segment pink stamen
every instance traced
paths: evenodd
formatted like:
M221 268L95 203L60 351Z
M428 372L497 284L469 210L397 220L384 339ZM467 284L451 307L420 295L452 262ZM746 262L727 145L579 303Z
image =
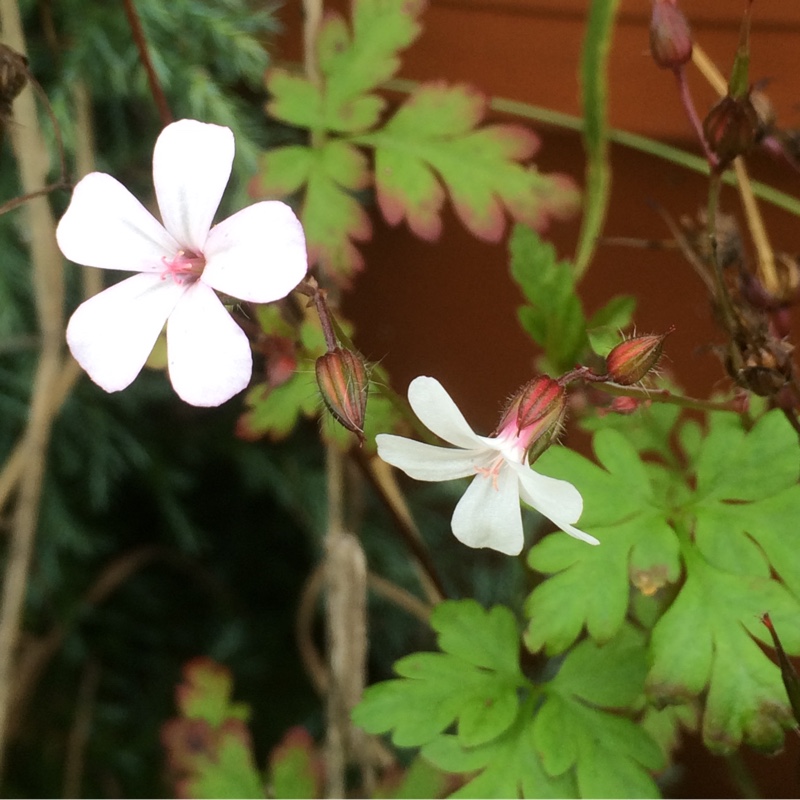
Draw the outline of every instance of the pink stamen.
M498 455L492 462L489 467L476 467L476 473L483 477L492 479L492 486L495 491L498 491L498 479L500 468L502 467L504 459L502 455Z
M161 276L161 280L166 280L167 276L171 276L176 283L180 284L195 279L201 275L205 265L205 258L201 255L197 255L189 251L179 250L171 260L165 256L161 258L165 268Z

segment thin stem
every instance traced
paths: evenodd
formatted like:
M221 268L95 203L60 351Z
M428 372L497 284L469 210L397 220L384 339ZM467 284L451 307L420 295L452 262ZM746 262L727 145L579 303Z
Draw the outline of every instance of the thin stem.
M162 125L166 126L174 120L171 110L149 54L147 42L141 22L133 0L123 0L123 3L131 32L138 51L140 60L144 67L146 72L150 89L161 119Z
M11 700L14 692L16 660L22 616L34 546L50 431L57 408L52 401L62 370L63 313L64 297L62 260L55 243L55 223L46 197L35 197L25 207L27 229L30 233L30 254L38 324L41 335L41 352L33 385L27 425L22 444L23 451L19 490L9 539L0 610L0 777L3 771ZM15 101L14 109L16 122L10 132L23 192L31 193L46 184L49 159L42 135L32 93L24 90ZM26 50L19 9L16 0L0 0L0 27L9 46L23 54Z
M645 401L649 400L655 402L678 406L684 408L705 411L719 411L731 413L741 413L730 403L697 399L675 394L667 389L654 389L642 387L624 386L612 383L593 383L592 386L610 395L629 397Z

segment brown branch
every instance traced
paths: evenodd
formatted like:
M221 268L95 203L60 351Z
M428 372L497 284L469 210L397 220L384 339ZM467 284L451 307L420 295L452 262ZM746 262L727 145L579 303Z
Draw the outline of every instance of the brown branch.
M141 62L146 70L149 86L160 116L162 123L165 127L174 120L171 110L149 54L147 42L141 22L133 0L123 0L124 7L133 38L137 48Z

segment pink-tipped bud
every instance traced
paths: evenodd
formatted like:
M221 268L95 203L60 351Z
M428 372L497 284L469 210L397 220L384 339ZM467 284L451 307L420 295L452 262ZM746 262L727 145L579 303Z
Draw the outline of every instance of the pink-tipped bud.
M639 382L656 366L662 354L664 339L675 330L672 326L666 333L658 335L649 335L634 337L622 342L611 350L606 359L608 374L615 383L625 386L629 386Z
M690 28L685 16L677 6L675 0L654 0L650 28L650 42L651 52L654 60L659 67L676 70L691 59L693 44Z
M509 402L496 431L496 436L507 436L517 439L526 452L530 463L543 452L560 430L566 408L567 400L564 387L548 376L537 376L519 389Z
M324 402L335 419L344 427L357 435L360 441L364 442L364 424L369 383L366 366L362 358L351 351L337 347L316 360L316 378Z
M718 158L718 168L723 169L739 156L747 153L756 142L761 127L757 112L749 96L735 97L727 94L713 106L703 122L703 132L711 152Z

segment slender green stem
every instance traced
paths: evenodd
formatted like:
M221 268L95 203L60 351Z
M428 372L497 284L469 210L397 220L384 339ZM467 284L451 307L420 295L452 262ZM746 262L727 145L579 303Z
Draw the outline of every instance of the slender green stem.
M686 151L640 135L616 129L609 129L608 138L612 143L653 156L703 175L709 175L709 167L706 159ZM489 104L493 110L513 115L555 127L578 132L582 132L585 126L582 118L550 109L506 98L492 98ZM800 217L800 198L789 195L761 182L752 181L751 185L755 195L764 201ZM418 82L402 79L394 79L385 85L387 89L406 93L410 93L418 86ZM738 186L736 176L730 171L726 171L722 177L723 184Z

